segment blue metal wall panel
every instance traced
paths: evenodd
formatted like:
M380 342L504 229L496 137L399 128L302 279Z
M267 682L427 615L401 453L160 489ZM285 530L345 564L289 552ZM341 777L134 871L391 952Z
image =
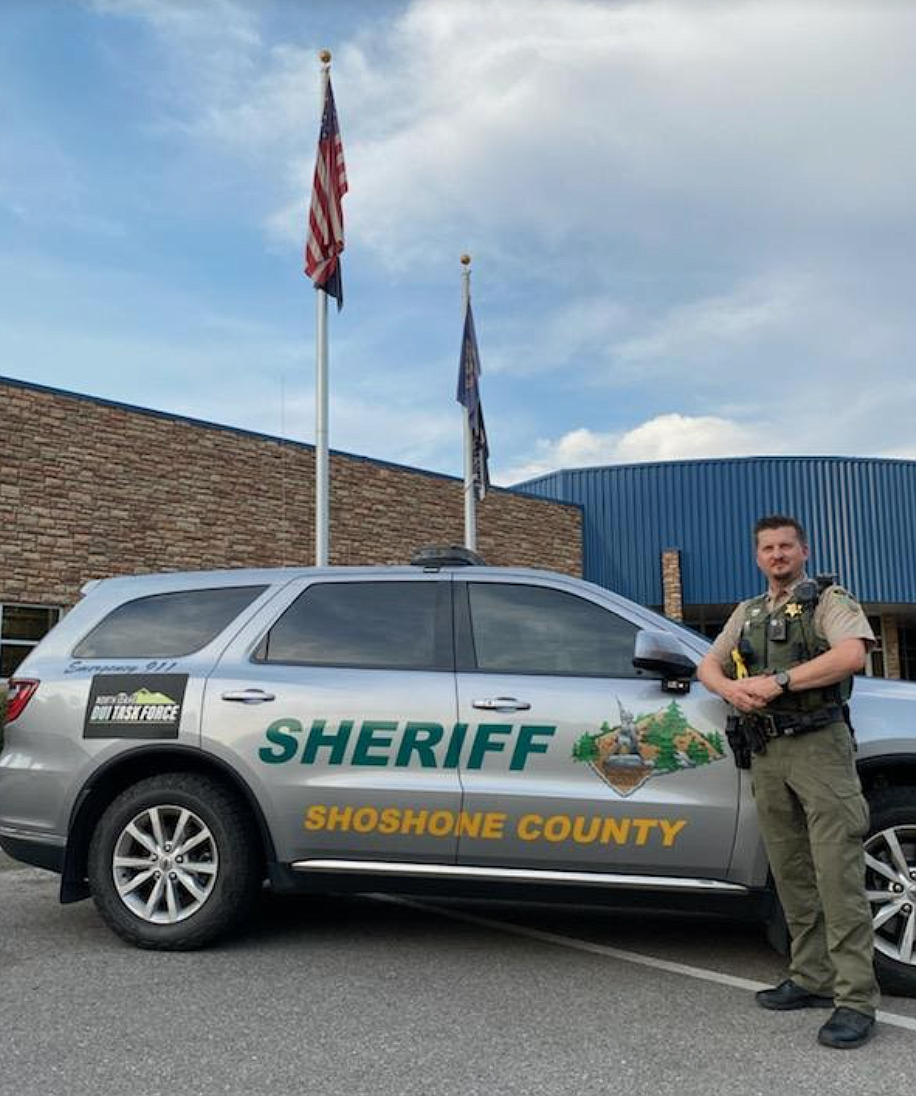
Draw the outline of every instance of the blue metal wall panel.
M916 603L916 461L829 457L764 457L639 464L559 471L516 488L543 497L583 505L584 577L644 604L658 605L662 602L660 557L664 548L680 549L685 604L729 604L761 588L761 577L754 564L751 528L762 513L795 514L808 530L811 543L811 572L833 571L864 601L872 603Z

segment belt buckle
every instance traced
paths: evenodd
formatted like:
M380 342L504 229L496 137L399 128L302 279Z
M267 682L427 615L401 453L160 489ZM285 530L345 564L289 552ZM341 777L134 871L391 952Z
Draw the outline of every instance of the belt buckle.
M764 735L768 738L776 738L780 736L782 732L778 728L775 716L771 713L762 712L757 714L759 719L763 722L764 728Z

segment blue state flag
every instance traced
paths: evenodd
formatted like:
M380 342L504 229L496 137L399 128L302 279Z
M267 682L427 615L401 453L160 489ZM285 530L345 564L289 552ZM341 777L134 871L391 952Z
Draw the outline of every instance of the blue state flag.
M483 499L490 484L488 466L489 451L480 396L479 380L481 371L479 354L470 301L468 301L466 312L460 360L457 394L457 400L467 409L471 435L473 475L473 483L478 499Z

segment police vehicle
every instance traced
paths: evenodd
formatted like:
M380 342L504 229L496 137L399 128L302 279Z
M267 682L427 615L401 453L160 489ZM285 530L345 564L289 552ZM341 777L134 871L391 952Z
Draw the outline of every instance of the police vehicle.
M184 949L201 946L245 923L265 881L277 892L391 891L665 906L761 918L778 936L779 923L748 776L735 767L724 731L727 706L694 679L694 668L708 648L707 640L594 584L550 572L486 567L459 551L431 551L408 567L247 570L148 575L89 582L79 603L27 658L11 683L0 772L0 844L14 859L60 872L63 903L91 896L112 930L141 948ZM880 981L890 991L916 994L916 686L859 678L852 702L860 771L873 816L865 847Z

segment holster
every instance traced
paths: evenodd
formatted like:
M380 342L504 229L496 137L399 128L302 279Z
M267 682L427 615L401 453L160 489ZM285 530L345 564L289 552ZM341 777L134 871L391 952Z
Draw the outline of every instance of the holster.
M732 751L736 767L740 769L750 769L752 755L766 753L767 733L765 719L750 715L730 715L726 721L726 736Z
M735 764L738 769L749 769L751 765L751 747L743 726L744 721L737 715L727 717L725 728L726 737L732 752Z

